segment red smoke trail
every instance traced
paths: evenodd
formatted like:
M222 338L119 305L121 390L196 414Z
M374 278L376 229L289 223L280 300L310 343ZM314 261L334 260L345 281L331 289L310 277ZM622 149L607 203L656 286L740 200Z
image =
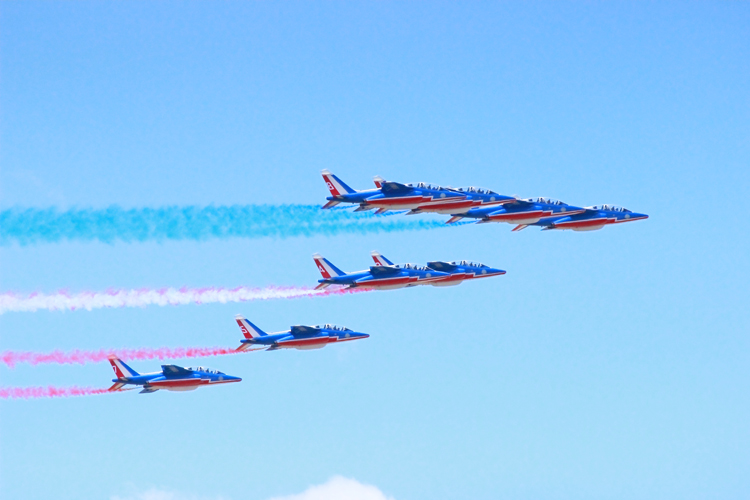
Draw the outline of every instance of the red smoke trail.
M68 387L59 387L50 386L46 387L0 387L0 399L31 399L80 396L104 394L109 392L108 389L81 387L74 386Z
M171 348L163 347L161 348L104 349L92 351L82 350L75 350L67 352L56 350L48 353L5 351L0 356L0 362L11 368L20 363L25 363L35 366L39 364L82 364L106 361L109 357L113 355L126 361L137 360L170 359L205 357L235 354L256 350L238 351L234 348L218 347L193 347Z

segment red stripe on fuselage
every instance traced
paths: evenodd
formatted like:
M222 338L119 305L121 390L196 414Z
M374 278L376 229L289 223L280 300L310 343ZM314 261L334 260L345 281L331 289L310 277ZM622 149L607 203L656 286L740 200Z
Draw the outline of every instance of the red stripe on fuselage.
M541 210L533 210L535 211L515 212L500 214L489 215L488 219L492 221L497 221L501 222L521 220L526 220L547 217L553 212Z
M589 219L577 221L567 221L558 223L554 223L553 227L564 228L582 228L598 226L603 225L610 223L608 217L601 217L599 218Z
M406 284L418 281L419 278L415 276L405 276L407 277L384 278L379 279L375 280L369 280L362 282L355 283L357 287L369 287L386 286L390 286L402 284Z
M372 200L366 200L367 204L377 207L389 208L390 207L405 205L410 205L422 203L430 200L432 198L419 195L416 196L384 198L380 198Z

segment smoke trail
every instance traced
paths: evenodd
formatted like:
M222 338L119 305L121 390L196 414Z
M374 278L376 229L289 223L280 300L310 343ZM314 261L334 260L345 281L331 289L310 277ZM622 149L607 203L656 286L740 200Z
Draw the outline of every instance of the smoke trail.
M64 290L49 294L35 293L25 296L12 293L0 293L0 315L9 312L31 312L42 310L50 311L109 308L134 307L198 304L239 302L276 299L285 299L339 295L363 292L368 290L332 288L317 290L307 287L273 287L259 288L239 287L231 289L218 287L204 288L190 288L184 287L179 289L173 288L153 289L113 289L103 292L81 292L72 294Z
M201 241L211 239L276 237L284 238L301 236L378 233L436 228L445 226L440 220L394 220L385 215L339 210L321 210L317 205L235 205L200 207L196 206L126 209L116 206L100 209L75 209L60 211L56 209L14 208L0 211L0 245L8 245L15 242L24 245L64 241L137 242L175 240L192 240Z
M93 395L109 393L108 389L80 387L75 386L67 387L59 387L49 386L47 387L0 387L0 399L33 399L46 398L67 397Z
M57 350L46 353L11 351L0 352L0 363L4 364L11 368L18 364L25 363L34 366L41 364L82 364L106 361L112 355L128 361L134 360L171 359L193 358L237 354L264 349L259 348L242 351L238 351L234 348L222 347L195 347L173 348L161 347L163 348L128 348L124 349L76 350L65 352Z

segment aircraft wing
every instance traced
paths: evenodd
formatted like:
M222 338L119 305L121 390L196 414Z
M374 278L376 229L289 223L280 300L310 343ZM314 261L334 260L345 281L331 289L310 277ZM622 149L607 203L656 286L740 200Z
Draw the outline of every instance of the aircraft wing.
M439 271L449 273L456 271L457 266L453 264L441 261L434 261L432 262L428 262L427 265L430 268Z
M516 199L508 201L508 202L504 204L508 204L511 205L516 204L520 206L526 206L531 205L534 203L520 199L516 198Z
M292 326L290 331L292 335L296 337L301 336L309 335L319 333L321 330L313 327L303 326Z
M399 268L387 266L371 266L370 271L373 276L388 276L397 274L402 270Z
M162 365L161 367L164 375L167 377L177 377L186 376L192 374L193 372L182 367L175 365Z
M413 191L413 188L400 183L391 181L387 181L382 183L381 188L382 192L388 194L404 194Z

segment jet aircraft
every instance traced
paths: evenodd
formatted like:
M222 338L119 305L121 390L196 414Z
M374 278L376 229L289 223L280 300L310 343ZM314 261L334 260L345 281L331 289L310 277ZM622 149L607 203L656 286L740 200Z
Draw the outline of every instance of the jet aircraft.
M456 213L447 221L448 225L464 218L472 218L479 219L478 223L497 222L505 222L524 226L535 223L546 218L564 215L571 215L583 213L585 209L580 207L572 206L554 199L539 197L541 198L517 199L500 207L495 206L474 208L464 213Z
M607 225L617 224L647 219L648 215L640 213L635 213L625 208L612 205L601 205L585 208L582 212L575 214L567 213L567 215L543 219L534 223L528 224L522 224L513 230L520 230L530 225L541 226L543 230L560 230L591 231L600 229Z
M427 267L436 271L449 274L446 277L429 283L433 286L450 286L459 285L465 280L497 276L506 274L505 270L491 268L483 264L469 262L464 260L459 262L448 262L438 261L428 262ZM376 264L380 266L391 266L395 265L391 261L381 254L377 252L372 252L372 257Z
M187 391L194 390L198 387L233 382L239 382L243 379L238 377L227 375L222 372L204 367L186 368L174 365L162 365L162 372L140 374L116 357L111 357L109 361L117 377L113 379L114 385L109 388L110 391L117 391L128 385L142 386L140 393L151 393L161 389L172 391Z
M329 201L321 208L327 209L342 203L350 203L360 205L355 211L362 211L377 209L376 213L382 213L388 210L411 210L411 213L431 212L449 214L462 211L481 204L477 200L471 199L464 193L458 191L424 183L419 183L415 185L386 181L379 177L374 178L376 189L360 191L353 190L339 178L327 170L322 170L322 176L332 196L325 198Z
M292 326L288 331L267 334L241 315L237 315L235 318L245 338L241 340L241 344L237 349L238 351L247 350L254 346L268 346L268 351L284 348L292 348L300 350L317 349L325 347L329 343L341 342L367 338L369 334L355 332L350 329L329 324L314 326Z
M341 285L351 288L363 288L381 290L387 290L426 284L448 277L448 273L439 272L424 266L420 266L413 264L407 264L403 266L387 265L372 266L367 270L347 274L335 266L329 261L319 254L314 254L313 258L323 278L319 280L316 289L321 289L333 285Z

